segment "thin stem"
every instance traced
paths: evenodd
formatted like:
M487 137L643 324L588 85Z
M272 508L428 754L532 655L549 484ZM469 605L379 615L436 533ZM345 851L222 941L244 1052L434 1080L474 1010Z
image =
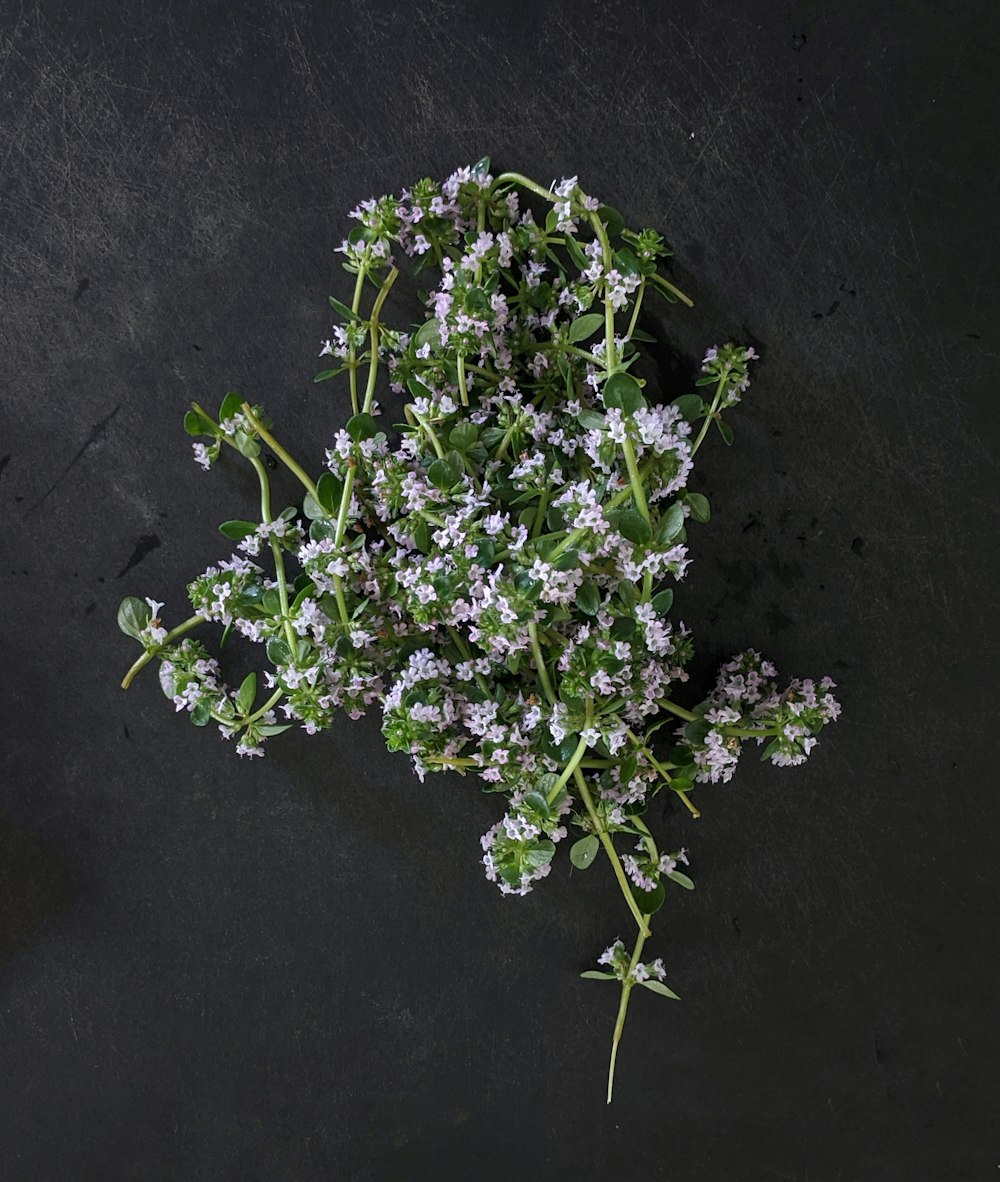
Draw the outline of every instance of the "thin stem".
M568 533L562 542L558 544L548 558L549 563L553 562L567 549L588 532L588 527L581 527ZM605 509L613 509L633 495L631 484L620 491L606 504ZM640 470L640 478L642 474Z
M453 642L459 650L464 659L471 662L473 658L472 652L466 642L453 626L446 625L447 630ZM489 698L491 695L489 688L486 683L481 674L475 673L475 679L481 691Z
M556 194L521 174L513 172L507 172L496 177L492 183L491 190L504 183L514 183L554 203L565 200Z
M654 274L650 277L655 283L678 298L688 307L694 307L694 301L673 284L658 274Z
M392 267L381 287L374 303L369 323L370 327L370 345L371 353L368 379L363 407L363 412L370 413L373 400L379 363L378 348L379 326L379 315L386 299L399 273L397 267Z
M469 405L464 359L464 355L460 353L457 356L457 374L461 405L465 407Z
M627 332L627 338L631 338L636 326L638 317L642 302L647 280L643 276L638 290L635 303Z
M703 441L712 422L716 415L727 380L724 376L719 379L710 409L706 415L700 431L691 448L691 457L695 454Z
M556 698L546 665L542 654L538 638L536 622L530 621L528 628L530 641L533 655L545 695L550 703L555 704Z
M553 787L550 791L547 798L550 805L555 802L569 778L575 774L583 762L583 758L589 745L587 740L581 737L575 750L569 761ZM589 728L592 718L592 703L588 698L586 706L585 730Z
M657 705L683 719L690 722L699 720L699 716L688 710L667 699L657 699Z
M355 348L352 344L349 348L347 362L349 371L350 389L352 408L354 414L358 413L359 409L357 387L357 360ZM365 267L368 256L368 248L366 247L364 257L359 267L351 306L355 316L359 315L364 281L366 272Z
M256 433L295 476L303 486L313 497L317 500L317 490L315 484L304 470L290 455L285 449L263 425L255 415L249 403L244 401L241 408L243 414L248 420Z
M280 544L276 537L270 536L269 541L275 568L284 634L293 655L297 648L296 638L289 616L289 603L283 556ZM257 473L260 485L260 505L262 522L269 525L272 520L269 479L265 468L258 457L250 457L250 461Z
M281 689L277 689L265 703L257 710L245 719L243 725L248 725L264 715L276 705L285 692Z
M651 522L642 482L638 467L636 454L630 436L626 434L622 444L627 469L629 476L631 492L635 500L638 511L646 522Z
M612 373L616 365L614 322L615 309L611 301L606 278L612 268L613 256L606 230L596 211L590 211L589 219L602 248L605 283L604 307L605 313L605 352L604 365L608 374Z
M541 493L534 520L532 524L531 538L537 538L545 519L547 510L550 490L547 483Z
M429 423L426 422L416 411L412 411L414 417L421 428L426 434L433 447L436 454L439 458L443 458L445 453L437 435ZM412 410L412 407L408 406L407 410Z
M617 852L605 826L597 814L593 800L581 770L578 766L573 773L575 781L591 822L592 827L602 844L610 860L624 898L640 929L645 935L649 936L648 917L643 916L633 895Z
M622 993L613 1035L612 1047L609 1066L607 1097L607 1104L612 1103L615 1070L618 1047L622 1036L631 992L635 983L632 973L639 961L648 933L648 915L641 918L645 922L641 923L627 973L622 982Z
M196 615L189 618L166 634L162 642L144 652L132 665L121 682L121 689L127 689L138 672L156 656L161 652L163 648L201 623L206 622L202 616Z

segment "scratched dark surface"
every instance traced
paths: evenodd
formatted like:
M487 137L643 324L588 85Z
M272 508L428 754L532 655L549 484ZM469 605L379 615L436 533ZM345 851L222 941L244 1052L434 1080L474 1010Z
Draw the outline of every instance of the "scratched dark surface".
M996 845L998 324L995 170L1000 16L994 3L458 3L7 3L0 8L0 460L3 776L0 798L0 1175L5 1181L178 1179L182 1182L643 1177L691 1182L960 1182L997 1176ZM116 685L133 652L113 621L121 596L154 594L181 620L185 579L225 552L214 525L252 506L250 479L232 466L208 476L194 466L179 421L186 405L236 388L262 402L312 465L344 412L333 391L311 385L329 294L349 283L332 254L354 201L485 155L544 180L567 174L669 237L696 311L647 318L675 342L660 371L675 396L701 347L732 336L754 341L764 356L729 453L715 445L698 459L716 513L676 600L699 640L699 676L741 645L756 644L788 675L834 675L846 709L803 770L746 763L730 787L704 790L700 823L671 810L656 823L689 847L699 890L670 900L655 935L683 1004L636 996L620 1058L617 1103L605 1110L602 1091L615 999L576 975L627 923L605 867L571 877L564 863L528 900L504 900L481 877L478 842L495 806L464 780L414 781L404 760L384 754L375 719L279 745L253 767L173 713L149 674L124 695Z

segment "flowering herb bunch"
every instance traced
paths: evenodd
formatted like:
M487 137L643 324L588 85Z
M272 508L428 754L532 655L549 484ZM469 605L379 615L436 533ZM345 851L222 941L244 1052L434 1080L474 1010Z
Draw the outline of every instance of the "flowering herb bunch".
M276 438L262 408L230 392L214 417L196 403L183 420L204 469L235 453L255 468L260 487L259 520L227 520L219 528L236 550L189 583L193 616L167 631L156 600L125 599L118 621L144 648L123 682L156 657L165 695L199 727L214 722L242 757L262 756L266 741L292 727L316 734L344 710L353 719L377 707L389 750L407 752L419 777L445 769L474 776L498 798L498 819L481 839L486 877L506 895L525 895L550 872L562 842L580 871L605 854L637 930L631 951L616 939L583 976L617 982L621 990L606 1093L611 1100L617 1050L631 993L638 986L674 999L662 959L644 960L652 920L670 887L693 889L686 850L662 845L644 820L657 793L671 794L698 817L691 795L702 784L728 782L748 743L778 766L802 763L839 709L830 680L778 682L774 666L750 649L724 664L707 699L685 706L674 700L693 652L691 633L673 614L673 589L688 567L688 534L711 517L707 498L686 488L696 455L712 431L732 443L726 412L747 391L753 348L728 344L709 349L692 388L669 403L655 402L633 370L648 336L636 326L643 301L652 294L691 305L659 268L671 252L655 230L630 231L618 212L584 193L573 176L548 189L514 172L493 177L486 159L439 182L424 179L399 195L361 202L340 253L355 282L351 306L330 298L336 317L317 382L340 378L352 412L332 437L323 471L315 480ZM236 688L224 684L217 661L191 633L207 623L260 644L269 666L261 688L253 671ZM425 320L414 328L391 325L388 300L404 260L424 286ZM262 452L266 448L301 482L304 502L275 513ZM380 385L404 397L403 422L385 428L378 419Z

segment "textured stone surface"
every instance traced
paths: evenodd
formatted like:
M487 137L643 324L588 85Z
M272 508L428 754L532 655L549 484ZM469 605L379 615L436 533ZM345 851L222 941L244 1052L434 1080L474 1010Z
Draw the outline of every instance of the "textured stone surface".
M996 1176L996 732L998 259L992 170L1000 148L994 78L1000 26L995 3L509 3L64 3L6 3L0 15L0 584L4 658L0 808L0 1023L5 1182L43 1180L582 1179L628 1175L706 1182L956 1182ZM261 401L312 465L344 411L335 391L311 385L329 292L344 297L349 282L332 254L354 201L483 156L546 180L566 174L668 236L695 311L648 318L674 341L658 358L665 387L675 396L701 347L733 335L764 353L731 450L705 448L698 462L715 511L676 603L699 640L699 674L745 643L760 647L786 675L834 675L846 709L804 770L746 764L730 787L704 791L700 823L672 810L656 823L689 847L699 889L660 914L656 937L683 1005L637 996L621 1052L616 1105L602 1105L614 999L576 975L628 923L604 866L572 877L564 864L526 901L503 899L482 879L477 837L494 819L495 803L458 778L416 783L403 759L385 755L375 719L273 744L266 761L239 767L231 749L172 714L150 674L118 690L133 651L113 620L123 594L156 594L180 620L185 579L225 552L214 525L251 507L251 473L197 470L179 420L192 397L214 404L229 387Z

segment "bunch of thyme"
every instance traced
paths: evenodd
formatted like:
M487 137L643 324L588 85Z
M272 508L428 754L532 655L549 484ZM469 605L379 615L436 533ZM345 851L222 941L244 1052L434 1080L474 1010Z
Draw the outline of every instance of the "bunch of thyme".
M671 792L697 817L691 794L699 784L729 781L745 744L763 746L762 757L782 766L805 761L821 728L840 713L828 679L777 684L775 667L751 650L725 663L708 698L687 708L673 700L693 651L689 629L672 617L672 582L686 573L689 529L710 519L708 500L686 488L695 456L713 428L728 445L733 435L723 413L747 391L754 349L728 343L708 350L693 389L668 404L655 403L632 371L647 336L636 325L647 295L692 304L659 269L671 252L658 232L627 229L619 213L584 193L573 176L548 189L516 173L491 176L487 159L439 183L424 179L399 195L361 202L340 253L355 282L351 306L330 298L338 320L321 352L330 365L315 380L342 378L353 412L332 438L324 470L315 481L276 438L262 408L230 392L214 417L197 404L184 417L198 463L210 469L224 453L236 453L254 468L260 484L260 520L232 520L219 527L237 549L189 583L193 616L167 631L156 600L125 599L118 623L144 647L122 684L157 657L163 691L198 727L214 722L242 756L262 756L266 740L294 726L311 734L329 727L339 710L357 718L370 706L381 708L388 749L408 752L418 777L445 769L475 775L500 798L503 814L481 839L486 877L505 894L523 895L551 871L558 844L574 833L568 860L582 871L604 852L638 931L631 952L617 939L584 976L621 984L606 1094L611 1100L617 1051L631 993L637 985L673 999L662 959L642 959L668 884L692 890L685 849L663 849L643 819L656 793ZM208 622L262 645L269 667L260 694L256 672L231 689L203 643L187 635ZM412 330L391 326L387 303L404 258L425 288L426 318ZM287 467L303 487L303 504L273 511L264 447ZM379 384L406 398L402 422L386 430L379 422Z

